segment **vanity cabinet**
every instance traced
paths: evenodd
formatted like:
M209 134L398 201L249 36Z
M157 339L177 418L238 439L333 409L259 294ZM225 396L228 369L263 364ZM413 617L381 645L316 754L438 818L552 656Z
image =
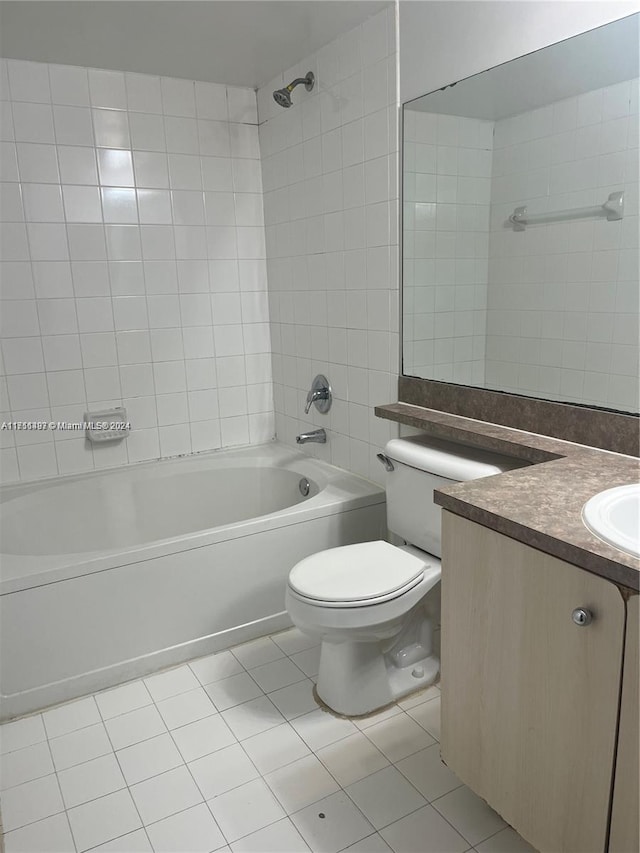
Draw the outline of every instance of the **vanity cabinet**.
M619 588L609 581L445 510L443 516L442 628L442 758L451 769L538 850L544 853L629 853L637 848L626 846L637 830L637 683L622 691L621 759L616 761L626 623L626 602ZM580 621L579 608L587 612L585 625ZM612 807L614 775L618 792Z

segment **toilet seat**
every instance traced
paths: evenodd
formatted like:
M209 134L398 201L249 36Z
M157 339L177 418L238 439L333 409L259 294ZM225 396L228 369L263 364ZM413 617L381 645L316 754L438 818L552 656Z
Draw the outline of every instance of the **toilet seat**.
M298 598L321 607L364 607L392 600L412 589L422 581L427 563L419 557L384 541L375 541L325 550L312 555L298 563L291 572L289 578L289 590Z

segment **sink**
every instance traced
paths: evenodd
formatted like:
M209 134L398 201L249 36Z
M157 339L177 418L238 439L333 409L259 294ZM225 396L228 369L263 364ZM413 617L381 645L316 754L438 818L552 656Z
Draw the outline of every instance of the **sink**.
M582 516L585 526L598 537L611 545L634 556L640 556L640 484L631 484L608 489L591 498L583 507Z

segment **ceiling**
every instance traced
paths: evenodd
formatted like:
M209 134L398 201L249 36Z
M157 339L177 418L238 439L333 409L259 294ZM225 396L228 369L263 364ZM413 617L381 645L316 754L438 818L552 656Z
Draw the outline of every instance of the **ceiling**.
M345 32L389 5L388 0L201 0L128 0L109 0L76 2L4 0L0 4L0 54L4 57L138 72L257 88Z
M640 14L635 14L586 32L498 66L410 102L408 109L490 120L495 120L518 114L596 89L634 78L639 75Z

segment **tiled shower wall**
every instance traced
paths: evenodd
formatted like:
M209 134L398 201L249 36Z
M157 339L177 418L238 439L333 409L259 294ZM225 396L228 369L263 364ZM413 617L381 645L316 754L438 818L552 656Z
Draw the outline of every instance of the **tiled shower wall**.
M252 90L191 81L3 59L2 70L2 214L1 329L3 361L0 392L0 420L82 421L83 412L125 404L134 430L124 442L92 448L77 432L1 432L3 479L31 479L270 439L274 432L261 175L255 94Z
M487 386L517 392L638 412L639 291L638 286L638 79L591 92L496 122L492 190L492 218L487 321ZM518 233L504 225L515 206L526 205L530 213L603 204L612 191L625 191L625 213L623 221L584 219L534 226Z
M398 368L397 181L397 133L396 54L394 9L381 12L282 74L258 91L268 265L270 313L272 324L275 410L278 439L293 444L298 432L325 426L329 434L328 444L305 444L303 450L379 482L384 472L374 456L397 428L373 416L373 406L395 399ZM314 409L304 416L305 396L316 373L327 374L335 396L331 411L323 416ZM301 86L294 91L292 108L284 109L274 103L271 92L311 70L316 74L317 86L310 94Z
M493 135L494 122L462 117L436 114L413 110L409 106L404 109L403 210L403 374L481 386L485 376L485 341L488 272L490 206Z

